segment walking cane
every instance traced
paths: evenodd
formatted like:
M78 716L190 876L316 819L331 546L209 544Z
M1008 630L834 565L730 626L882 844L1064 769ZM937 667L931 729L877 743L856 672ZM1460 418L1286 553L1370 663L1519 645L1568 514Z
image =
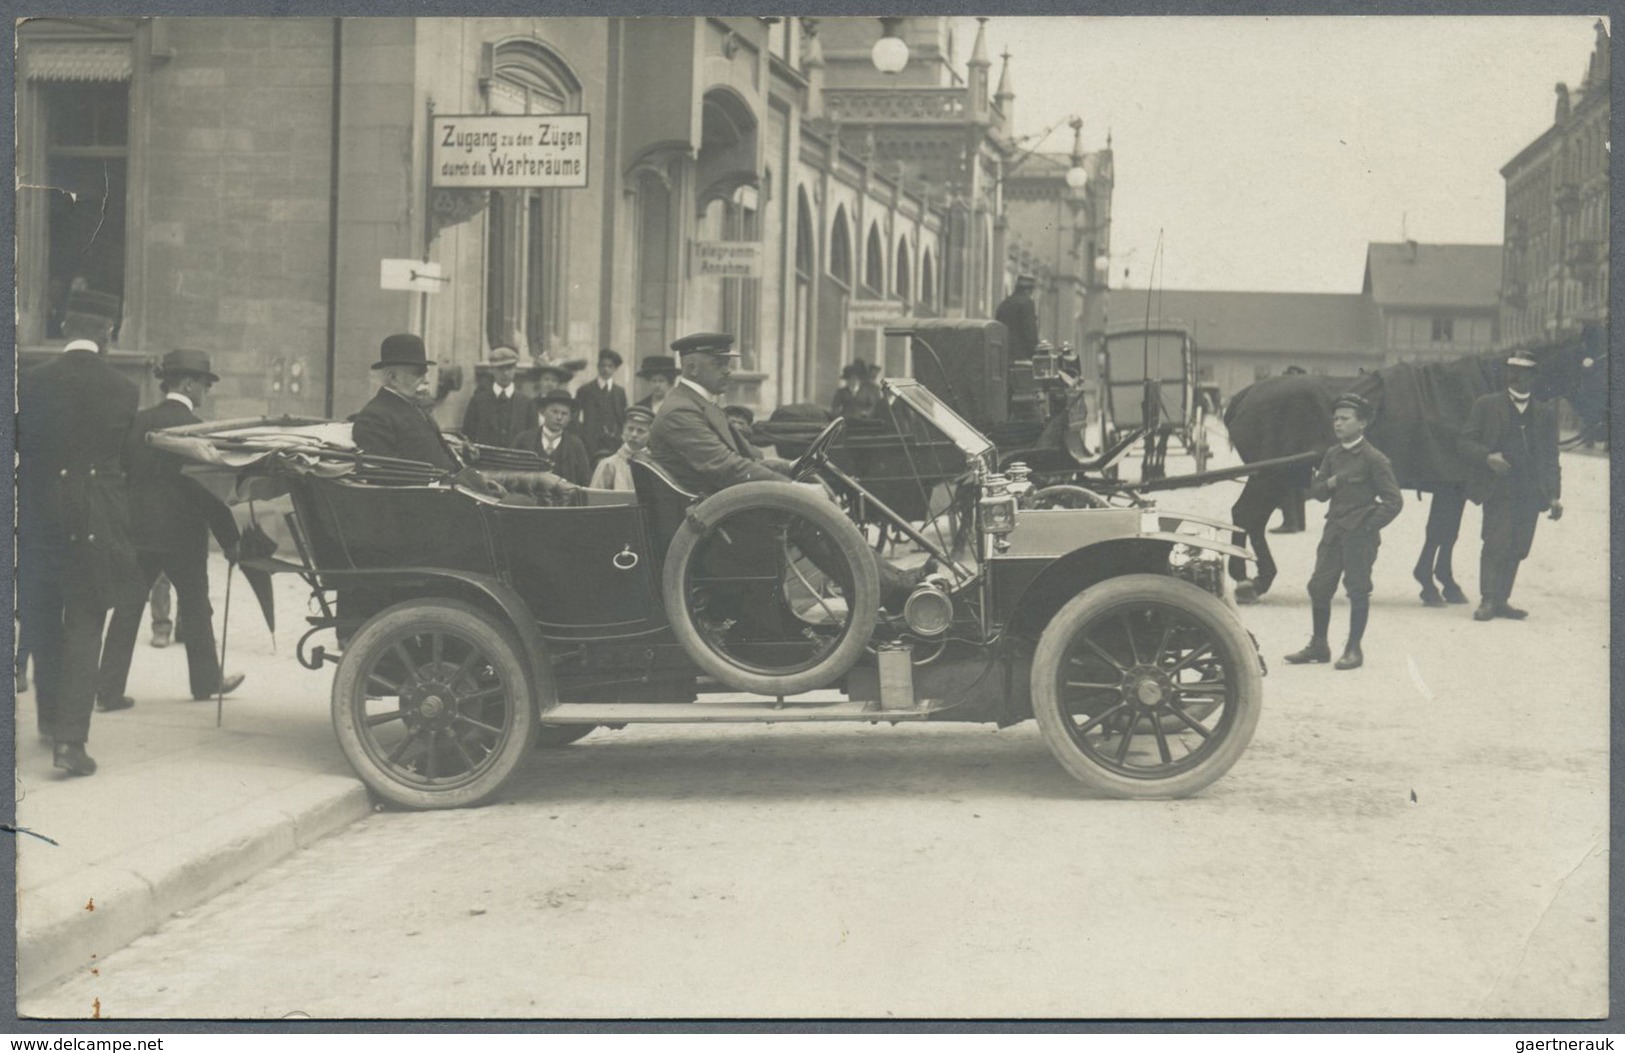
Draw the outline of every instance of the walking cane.
M225 672L231 591L234 565L228 562L227 577L221 635L220 658L220 681L217 687L217 728L222 727Z

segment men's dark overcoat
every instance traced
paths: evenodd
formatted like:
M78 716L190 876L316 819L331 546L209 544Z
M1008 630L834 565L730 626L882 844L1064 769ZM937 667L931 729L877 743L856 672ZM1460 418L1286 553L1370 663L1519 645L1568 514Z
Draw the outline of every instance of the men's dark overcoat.
M590 458L594 461L619 449L627 404L626 392L622 385L614 382L606 391L601 380L595 378L576 389L575 396L581 425L580 436Z
M1009 329L1009 356L1011 360L1030 359L1036 350L1039 338L1038 320L1035 303L1030 293L1024 290L1017 290L1001 302L996 309L995 318Z
M1458 450L1469 465L1467 495L1475 504L1517 498L1534 503L1538 512L1561 498L1561 472L1558 451L1556 411L1551 404L1529 400L1527 429L1519 427L1516 408L1506 391L1481 395L1474 403L1458 443ZM1505 475L1496 476L1488 466L1489 454L1500 452L1513 469Z
M592 466L585 447L579 438L567 431L562 434L559 441L550 454L545 450L542 428L533 428L520 434L515 442L516 448L536 453L543 461L545 471L551 472L579 486L587 486L591 479Z
M475 390L465 411L462 432L469 441L482 445L512 448L519 433L533 426L537 411L533 400L521 394L517 387L507 399L499 398L491 382L485 382Z
M18 454L19 544L24 548L44 547L67 550L61 585L64 602L75 602L103 611L140 595L140 578L129 536L129 515L121 455L123 443L135 416L139 399L138 388L93 350L73 350L19 375Z
M430 417L414 403L388 388L380 388L373 398L354 416L352 437L355 444L363 452L380 456L425 462L448 471L457 467L438 428Z
M208 572L208 534L212 532L223 550L235 545L241 536L230 509L196 480L182 472L182 460L147 443L148 435L155 430L201 423L200 418L184 403L168 398L137 413L122 450L130 494L132 538L136 551L147 591L162 573L174 586L185 636L190 692L194 698L205 698L219 686L221 673L213 629ZM98 693L103 705L117 701L125 692L143 608L141 600L117 608L104 638Z

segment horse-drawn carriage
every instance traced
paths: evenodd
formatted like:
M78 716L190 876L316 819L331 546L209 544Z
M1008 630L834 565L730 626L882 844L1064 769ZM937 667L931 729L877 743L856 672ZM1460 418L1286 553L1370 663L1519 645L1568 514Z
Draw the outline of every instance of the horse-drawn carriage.
M1205 425L1207 409L1198 384L1197 345L1187 329L1176 325L1114 328L1103 336L1100 358L1101 447L1109 446L1124 433L1137 430L1143 434L1144 446L1141 477L1146 482L1165 477L1169 438L1176 436L1195 462L1195 471L1205 471L1209 454Z
M1097 792L1120 797L1183 797L1221 777L1246 749L1260 713L1263 665L1226 595L1222 561L1245 554L1229 543L1231 525L1147 508L1038 509L1029 484L997 472L992 444L919 384L894 380L884 388L904 456L915 466L933 458L969 523L955 544L929 534L833 457L842 423L823 428L795 462L796 483L748 483L703 498L682 491L652 463L635 463L636 493L583 491L584 500L553 507L517 503L469 469L449 474L371 457L349 445L341 424L292 420L217 423L155 434L153 441L212 473L238 498L289 497L293 559L259 556L243 561L257 571L300 575L317 605L297 655L310 670L336 665L330 708L345 755L377 796L410 807L474 805L496 794L538 743L563 745L598 727L645 723L964 720L1009 724L1036 716L1047 744L1067 770ZM935 565L897 610L882 608L878 567L851 517L861 509L878 510Z

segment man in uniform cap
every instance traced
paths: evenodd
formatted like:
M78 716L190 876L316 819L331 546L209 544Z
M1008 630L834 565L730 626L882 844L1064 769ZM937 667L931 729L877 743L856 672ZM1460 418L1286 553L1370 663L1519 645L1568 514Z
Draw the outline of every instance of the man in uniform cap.
M591 460L595 462L617 450L622 441L622 427L627 407L625 387L615 383L614 376L623 363L622 355L612 349L605 348L598 353L596 378L581 385L575 395L580 417L580 437Z
M531 426L535 418L535 408L532 400L518 390L515 381L515 373L519 360L518 352L510 347L499 347L492 350L489 361L490 380L476 387L465 412L462 430L468 440L477 444L498 447L512 447L517 435Z
M1335 399L1331 426L1337 442L1327 451L1311 483L1308 495L1318 501L1328 501L1327 518L1308 588L1312 606L1313 634L1308 646L1284 659L1293 664L1330 662L1328 638L1331 604L1341 577L1350 602L1350 629L1345 651L1335 664L1337 670L1350 670L1363 665L1362 639L1368 620L1372 570L1380 542L1379 532L1400 513L1403 498L1389 461L1363 435L1374 411L1366 399L1350 392Z
M1522 620L1528 613L1508 603L1521 561L1528 555L1540 513L1545 510L1553 521L1562 517L1561 474L1558 452L1556 410L1548 403L1535 401L1531 394L1537 362L1523 353L1514 353L1503 367L1506 390L1480 396L1470 410L1468 421L1458 441L1458 450L1470 466L1466 495L1483 507L1480 577L1481 602L1474 614L1475 620L1487 621L1497 617Z
M231 563L235 561L240 534L231 510L197 480L182 473L182 460L147 443L152 431L201 423L196 411L218 377L212 372L206 352L181 348L165 355L158 371L163 400L137 413L124 443L123 459L128 479L131 533L145 586L149 590L160 574L167 575L175 589L187 659L190 693L199 701L239 687L244 674L222 675L213 632L208 573L208 537L211 532ZM98 705L103 711L128 708L134 701L124 694L145 603L140 601L116 608L103 647Z
M544 462L544 470L565 480L573 488L587 485L591 477L591 465L582 441L567 430L573 416L575 403L568 390L556 389L543 394L538 400L539 426L522 433L515 442L518 448L535 452Z
M353 440L360 451L379 456L425 462L449 472L458 466L434 420L417 404L418 395L425 385L429 361L422 339L414 334L395 334L383 339L380 358L371 368L381 382L378 392L354 417Z
M995 319L1005 325L1009 332L1009 360L1030 360L1036 350L1039 337L1036 304L1034 300L1035 278L1029 274L1022 274L1017 279L1014 291L997 306L995 313Z
M632 460L645 455L654 414L644 406L635 405L627 408L623 425L621 446L613 453L599 461L594 470L591 482L592 488L628 491L635 490L630 465Z
M736 484L752 481L790 482L788 462L764 459L760 451L743 438L716 402L724 390L738 354L731 349L735 338L728 334L700 333L679 339L670 346L682 359L682 375L656 415L650 436L649 455L681 488L706 495ZM911 589L924 577L926 568L905 572L876 557L884 602L888 610L899 609ZM825 564L824 552L808 548L807 555L816 563Z
M653 413L658 413L660 406L674 385L679 374L675 359L665 355L649 355L644 358L637 375L648 382L649 392L637 404L649 409Z
M85 750L96 694L98 667L107 610L142 599L142 578L129 536L128 508L120 452L138 407L139 389L105 360L117 315L77 309L71 300L63 331L68 340L62 355L20 374L18 385L18 584L22 629L36 666L36 697L40 734L53 744L53 765L74 775L93 775L97 765Z

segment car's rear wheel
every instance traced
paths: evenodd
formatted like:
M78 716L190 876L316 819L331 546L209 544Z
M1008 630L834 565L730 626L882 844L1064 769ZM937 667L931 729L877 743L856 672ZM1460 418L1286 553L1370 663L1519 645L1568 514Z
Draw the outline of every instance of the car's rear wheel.
M427 809L454 808L480 804L494 796L522 762L537 733L536 709L522 649L514 635L487 613L456 601L418 600L392 606L367 621L348 643L335 675L331 715L341 747L361 779L380 797L404 807Z
M1031 674L1033 708L1048 747L1071 774L1096 791L1121 798L1167 798L1187 796L1206 787L1229 770L1251 742L1263 701L1261 670L1250 636L1225 603L1191 584L1162 575L1140 574L1115 578L1085 590L1061 608L1039 639Z
M690 511L667 551L663 574L663 598L671 629L691 659L705 672L736 690L765 695L789 695L829 686L860 659L878 619L881 600L876 559L856 526L816 488L775 482L753 482L733 486L711 496Z

